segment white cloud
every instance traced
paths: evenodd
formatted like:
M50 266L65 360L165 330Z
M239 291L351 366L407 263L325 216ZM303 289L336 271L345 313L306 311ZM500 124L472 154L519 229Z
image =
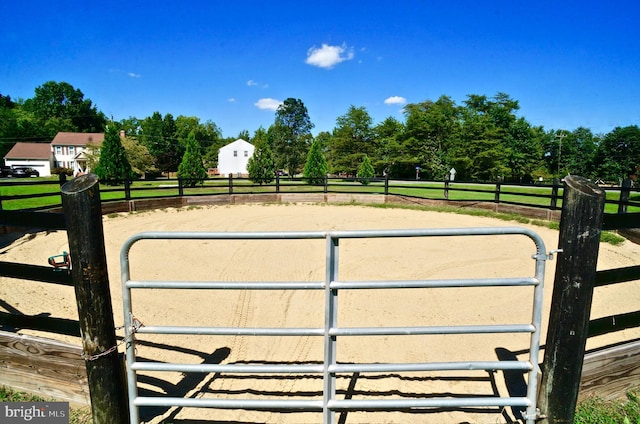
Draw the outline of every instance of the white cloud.
M258 83L252 80L248 80L247 82L247 86L257 86L258 84Z
M228 102L231 102L232 103L236 101L237 100L233 97L229 98L228 97Z
M128 76L132 78L140 78L141 76L142 75L131 72L128 72Z
M405 104L407 103L407 99L403 97L399 96L392 96L384 100L384 103L388 105L400 105Z
M274 111L283 103L280 101L275 99L269 98L262 98L257 101L257 102L253 104L258 108L264 110L270 110Z
M353 49L348 47L344 44L341 46L332 46L323 43L320 48L314 47L310 48L307 53L307 58L305 63L322 68L329 69L342 62L353 59L354 56Z

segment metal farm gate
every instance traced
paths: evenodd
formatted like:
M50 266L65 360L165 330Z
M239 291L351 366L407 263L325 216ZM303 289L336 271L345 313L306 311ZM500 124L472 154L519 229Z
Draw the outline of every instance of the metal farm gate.
M538 415L536 401L545 262L549 258L542 240L535 232L518 227L427 229L359 231L302 232L146 232L135 235L126 242L121 251L121 261L126 340L126 365L131 423L139 423L139 407L148 406L267 410L322 411L324 423L336 423L336 411L378 410L405 410L431 408L504 407L520 408L527 423L534 423ZM535 271L532 277L385 281L343 281L338 271L340 239L360 238L459 237L483 236L521 235L532 240L535 245ZM324 281L311 282L207 281L144 281L132 279L130 273L129 253L132 246L140 240L280 240L285 239L326 239L326 268ZM497 287L533 286L532 316L530 321L516 324L479 325L344 328L337 323L338 292L345 289L400 289L462 287ZM242 328L216 327L214 323L209 327L167 326L139 325L132 310L131 293L133 289L268 290L324 290L325 312L323 328ZM324 357L322 364L263 364L259 365L225 364L187 364L141 361L136 358L135 334L254 336L322 336ZM374 336L466 334L488 334L492 333L530 333L529 360L413 363L339 363L336 359L336 348L341 336ZM459 370L494 370L519 371L528 376L526 397L491 397L479 396L440 398L357 399L340 399L336 397L336 375L340 373L359 373L453 371ZM223 373L260 375L265 374L316 374L322 376L323 391L322 400L187 398L164 396L138 396L137 372Z

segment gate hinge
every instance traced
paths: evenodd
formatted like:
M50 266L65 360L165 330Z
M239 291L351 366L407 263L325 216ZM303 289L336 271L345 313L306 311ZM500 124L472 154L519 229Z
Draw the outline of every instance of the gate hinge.
M547 416L542 414L541 413L539 408L536 408L535 413L531 414L527 414L526 411L521 411L522 418L528 421L531 420L539 420L547 418Z

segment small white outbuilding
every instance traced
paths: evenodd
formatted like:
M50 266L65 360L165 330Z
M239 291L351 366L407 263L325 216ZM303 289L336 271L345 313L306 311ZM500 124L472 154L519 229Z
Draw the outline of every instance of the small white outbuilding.
M229 174L238 175L247 175L248 173L247 168L248 160L253 156L255 148L252 144L242 139L237 139L237 140L220 148L218 155L218 173L223 176L228 176Z

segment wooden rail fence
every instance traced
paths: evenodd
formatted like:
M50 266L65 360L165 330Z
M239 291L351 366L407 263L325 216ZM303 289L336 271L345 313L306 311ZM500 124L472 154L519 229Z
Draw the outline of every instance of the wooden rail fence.
M105 210L105 203L101 204L97 178L93 175L86 175L66 183L62 189L63 212L15 211L0 211L0 225L67 231L73 265L70 270L61 272L53 268L24 264L0 262L0 276L74 286L79 310L79 321L6 313L0 313L0 325L6 328L29 328L83 336L83 347L79 347L8 332L0 332L0 383L28 391L37 392L78 403L86 402L89 387L94 423L125 422L128 415L124 384L117 351L104 355L98 355L116 343L106 271L101 215ZM586 337L613 331L640 326L640 311L590 321L591 300L594 287L640 280L640 266L596 271L600 231L640 228L640 213L625 213L628 202L621 193L619 214L604 214L605 191L581 177L568 177L565 181L563 191L558 257L539 401L541 414L548 423L571 422L578 398L595 394L609 398L620 396L640 380L640 340L585 354ZM327 199L328 195L349 198L355 193L320 193L297 193ZM227 194L229 200L237 196L248 196L258 202L270 194ZM384 197L394 196L386 180ZM494 199L498 201L504 193L499 186ZM93 300L91 315L87 310L89 297ZM285 198L296 193L281 193ZM152 203L160 199L142 199ZM394 195L398 200L406 196Z

